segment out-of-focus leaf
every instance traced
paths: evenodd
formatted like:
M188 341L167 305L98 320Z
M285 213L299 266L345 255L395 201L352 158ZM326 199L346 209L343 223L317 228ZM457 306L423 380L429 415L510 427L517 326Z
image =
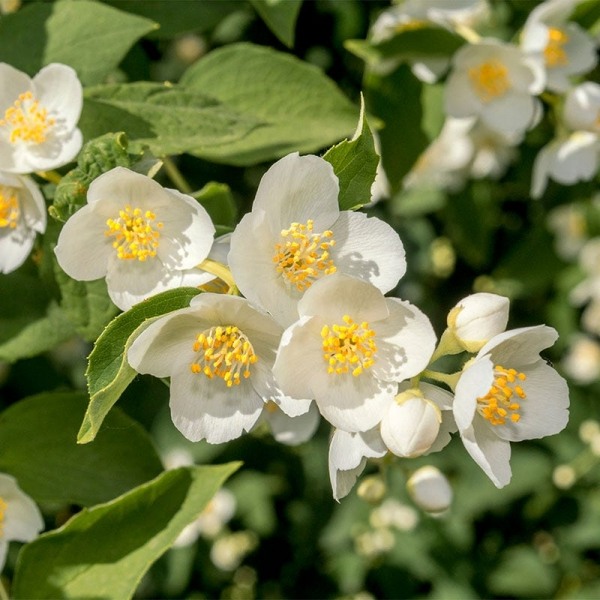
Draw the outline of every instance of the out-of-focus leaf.
M226 479L239 467L240 462L216 466L187 467L165 472L153 480L108 503L84 510L59 529L45 534L25 547L19 557L12 592L15 598L128 598L132 597L143 575L150 567L173 543L184 527L196 519Z
M51 4L35 3L17 12L3 17L0 23L0 59L32 75L45 65L54 62L67 64L73 67L84 85L100 83L117 66L134 43L140 38L157 27L154 22L90 0L61 0Z
M76 434L86 407L86 394L68 393L46 393L24 399L11 406L0 414L0 471L14 475L21 487L39 503L72 504L88 506L111 499L156 476L162 469L162 465L148 435L140 425L119 411L112 412L107 419L107 426L92 445L82 447L76 443Z
M135 331L148 320L166 313L188 306L191 299L200 292L195 288L181 288L174 290L168 290L138 304L126 312L116 317L106 328L97 340L90 356L86 373L90 397L90 401L77 437L78 443L83 444L94 440L107 414L137 373L127 363L126 355L129 345L133 340Z
M189 89L209 94L221 103L260 124L242 138L211 147L190 148L190 152L208 160L244 166L277 158L294 151L313 152L332 144L354 132L357 119L357 109L319 69L292 56L268 48L245 43L227 45L210 53L187 70L180 82Z
M294 46L295 29L296 21L302 4L302 0L249 0L253 6L272 32L274 33L281 42L290 48Z
M213 223L220 225L231 227L236 225L237 207L229 186L226 184L214 182L209 182L200 190L193 195L207 211L210 216Z
M331 164L338 179L340 187L339 198L340 210L355 210L370 202L371 198L371 189L376 175L379 156L375 149L373 136L366 118L363 100L357 129L352 139L343 141L328 150L323 158Z

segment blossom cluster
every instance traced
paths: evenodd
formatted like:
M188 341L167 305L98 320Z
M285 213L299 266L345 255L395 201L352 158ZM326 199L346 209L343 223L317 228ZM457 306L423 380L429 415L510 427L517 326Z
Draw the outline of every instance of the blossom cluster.
M542 196L550 179L565 185L592 180L600 168L600 128L598 118L600 107L600 87L597 82L580 80L597 65L597 41L572 18L579 0L546 0L530 11L516 42L480 36L475 29L485 28L492 13L487 0L468 0L451 3L437 0L418 2L410 0L383 12L372 27L371 38L376 44L406 30L430 26L439 27L460 35L466 41L451 58L426 57L412 61L412 70L417 77L426 83L433 83L446 76L444 87L444 108L446 120L440 134L425 151L404 180L405 187L432 185L453 191L460 188L468 178L500 178L515 158L526 133L540 122L546 106L551 111L556 137L540 150L535 160L531 181L531 197L538 198ZM389 60L376 68L390 68Z

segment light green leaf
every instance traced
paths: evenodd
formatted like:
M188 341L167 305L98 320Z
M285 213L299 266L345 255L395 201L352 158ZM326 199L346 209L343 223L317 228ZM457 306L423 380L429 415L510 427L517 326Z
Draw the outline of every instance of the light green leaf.
M356 210L371 201L371 188L375 179L379 157L375 149L373 135L369 127L365 114L364 101L362 101L358 127L354 136L351 140L345 140L328 150L323 158L329 162L333 167L340 184L339 203L341 210Z
M16 13L5 16L0 23L0 59L33 75L44 65L54 62L64 63L73 67L84 85L100 83L110 72L116 68L134 43L140 38L158 26L151 21L90 0L61 0L52 4L40 3L25 7Z
M232 227L236 225L237 207L230 188L227 184L214 182L209 182L200 190L194 193L193 197L197 199L207 211L213 222L219 225Z
M106 416L112 407L137 373L130 367L126 359L126 353L137 329L145 324L147 320L189 305L190 300L200 292L195 288L181 288L174 290L168 290L138 304L112 321L97 340L90 356L86 373L90 397L90 401L77 437L77 443L84 444L90 442L95 438Z
M22 549L18 561L12 590L14 598L131 598L145 572L171 545L185 526L195 520L226 479L239 467L241 463L230 463L225 465L181 468L165 472L154 480L133 490L111 502L82 511L61 528L43 535Z
M299 11L302 4L302 0L250 0L251 3L266 24L282 43L291 48L294 44L295 31L295 27Z
M48 306L45 315L23 327L15 336L0 344L0 360L11 362L21 359L35 356L52 348L75 334L75 328L65 313L53 300Z
M62 393L46 393L23 399L12 405L0 414L0 471L13 475L27 494L31 495L37 502L63 505L74 504L86 506L109 500L154 477L162 470L162 465L148 435L140 425L119 411L114 411L107 419L107 426L101 433L94 444L84 447L77 445L76 434L85 410L87 397L84 393L66 392Z
M211 147L195 147L190 149L191 153L209 160L244 166L277 158L292 152L315 152L353 134L357 120L357 109L319 69L285 53L247 43L227 45L210 53L187 70L180 82L189 89L202 93L207 93L230 108L261 124L242 138Z
M124 131L130 139L132 150L139 151L146 145L156 154L178 154L204 148L218 147L239 141L260 124L253 116L241 113L206 95L206 90L188 90L181 86L148 82L97 86L86 90L86 98L79 125L86 139L94 138L107 131Z

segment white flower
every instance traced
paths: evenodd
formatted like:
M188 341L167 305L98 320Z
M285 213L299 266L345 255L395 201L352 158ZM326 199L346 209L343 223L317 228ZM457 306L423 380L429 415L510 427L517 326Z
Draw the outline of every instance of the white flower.
M42 68L32 80L24 73L5 63L0 63L0 156L0 170L16 173L26 173L55 169L73 160L82 146L82 135L77 126L82 107L83 97L82 87L74 70L66 65L54 63Z
M474 155L469 167L469 175L476 179L490 178L497 179L504 174L508 166L515 158L517 154L516 147L523 141L523 132L502 132L488 128L480 121L476 121L469 133L474 147Z
M34 243L36 232L44 233L47 221L45 204L43 196L33 180L26 176L22 176L5 173L0 173L0 273L9 273L20 267L29 255Z
M568 351L562 363L565 372L576 382L582 384L589 384L600 379L600 345L596 340L589 336L585 335L578 335L571 343Z
M387 449L381 438L378 427L365 432L349 433L338 429L334 431L330 441L329 456L329 473L334 499L338 501L350 492L358 477L364 469L368 458L380 458L387 454Z
M406 268L403 246L397 234L387 223L375 218L368 218L362 213L339 210L338 201L339 184L330 164L317 156L300 156L295 152L276 162L261 179L251 213L244 216L232 235L229 263L234 278L240 290L250 301L269 312L286 327L297 319L297 302L314 282L335 272L348 273L372 283L384 293L394 288Z
M476 293L462 299L449 313L447 319L447 325L461 348L469 352L477 352L493 337L503 332L507 328L510 300L505 297L489 293Z
M436 340L434 331L427 317L418 309L407 302L394 298L385 298L377 288L370 284L346 275L336 274L316 282L306 293L297 306L301 318L284 332L274 368L275 377L287 395L298 398L314 398L322 415L336 427L351 432L368 430L379 422L391 399L396 395L397 383L415 375L425 368L433 352Z
M282 329L271 317L257 310L244 298L210 293L204 293L193 298L189 307L175 311L159 318L147 327L133 342L128 352L128 361L137 372L171 378L170 405L173 422L185 437L192 441L206 440L210 443L222 443L236 438L252 428L261 414L266 401L273 400L293 417L309 410L310 400L293 400L282 395L273 380L272 368Z
M467 117L477 117L491 130L510 135L521 133L534 125L539 114L540 108L539 101L533 96L542 92L545 84L545 74L541 62L532 56L528 56L515 46L490 39L461 47L453 57L453 68L446 84L445 93L445 108L447 115L458 118Z
M569 394L565 380L538 355L540 351L552 345L558 337L554 329L543 325L506 331L491 339L465 367L456 386L454 408L454 416L465 448L497 487L502 487L510 481L510 442L539 438L557 433L566 426L568 419Z
M570 90L566 95L563 116L564 122L570 129L575 131L579 130L592 132L600 135L600 84L593 82L585 82Z
M565 92L570 86L569 78L576 75L580 75L593 69L597 62L596 49L596 44L593 38L576 23L567 21L580 0L547 0L536 7L531 12L523 28L521 36L521 46L525 52L537 53L543 56L547 72L547 88L557 92Z
M400 392L390 404L381 421L380 428L381 436L387 448L396 456L410 458L422 455L429 452L441 450L450 440L450 430L456 430L451 413L453 398L452 394L436 386L426 383L420 383L418 388L410 388L408 383L400 385ZM441 427L443 414L447 422L443 430Z
M452 501L453 495L452 489L446 477L440 470L433 466L427 465L416 470L407 481L407 489L415 504L425 511L434 514L442 513L450 507Z
M166 189L150 178L121 167L116 167L94 180L88 190L87 203L66 222L60 234L55 251L60 267L75 280L89 281L105 277L110 297L119 308L126 310L138 302L159 292L181 286L185 272L201 263L207 256L213 243L214 227L204 208L192 198L172 189Z
M288 445L293 446L298 445L307 441L311 438L317 429L320 419L320 414L315 404L311 403L308 411L303 414L291 417L282 410L277 403L270 401L265 405L261 418L257 424L264 420L268 424L276 441Z
M45 525L39 510L33 500L20 489L14 477L4 474L0 474L0 571L2 571L6 558L9 542L13 540L23 542L29 542L36 538Z

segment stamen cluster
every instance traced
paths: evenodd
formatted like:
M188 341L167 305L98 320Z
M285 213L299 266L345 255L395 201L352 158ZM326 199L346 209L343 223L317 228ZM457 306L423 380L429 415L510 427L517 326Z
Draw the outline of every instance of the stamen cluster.
M49 116L47 109L40 105L39 101L34 96L30 90L19 95L12 106L5 110L4 119L0 120L0 126L11 127L10 138L10 143L15 143L21 141L33 144L40 144L46 141L48 132L56 123L55 119Z
M20 215L20 209L17 195L14 189L6 186L0 186L0 228L7 227L11 229L15 229L17 225Z
M494 369L494 382L486 395L481 397L477 398L478 409L479 413L493 425L504 425L508 417L514 424L520 420L520 413L519 415L520 404L515 401L516 397L522 400L526 398L526 394L523 389L518 383L526 380L526 375L513 369L507 369L497 364Z
M119 217L115 219L108 219L105 224L109 227L105 232L106 237L115 237L112 246L116 249L118 258L123 260L136 259L143 262L149 258L156 256L159 244L160 230L163 226L162 222L153 223L156 218L156 214L149 210L143 211L139 208L132 208L126 205L125 209L119 211Z

